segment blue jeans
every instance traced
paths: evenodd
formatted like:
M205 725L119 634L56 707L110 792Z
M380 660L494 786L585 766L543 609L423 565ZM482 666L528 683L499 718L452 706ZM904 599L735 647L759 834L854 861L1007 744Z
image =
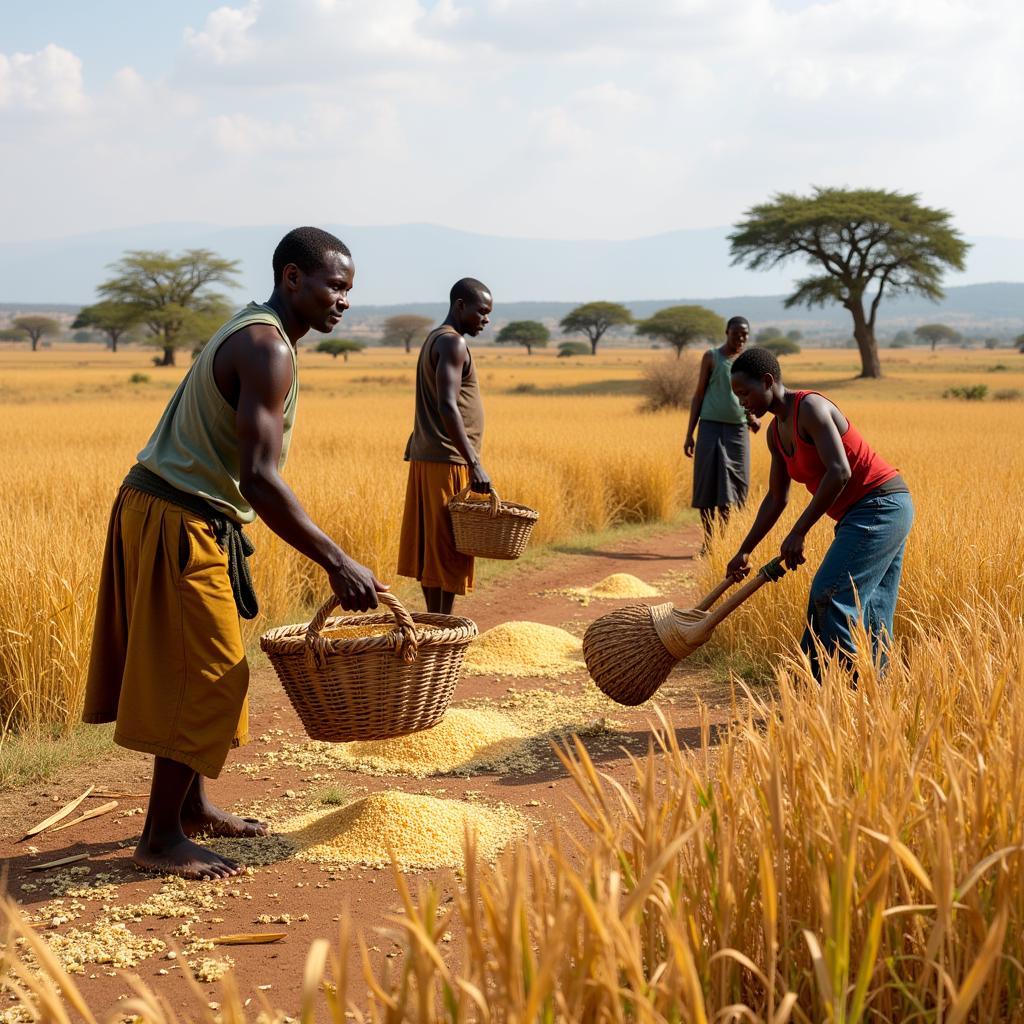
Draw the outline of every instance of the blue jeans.
M819 678L820 669L813 637L817 637L826 652L850 655L856 651L850 624L858 619L857 598L860 602L860 617L871 637L873 657L886 664L906 542L914 517L913 503L908 492L875 496L868 495L851 507L836 526L834 539L812 582L809 599L806 627L800 647L808 655L815 678Z

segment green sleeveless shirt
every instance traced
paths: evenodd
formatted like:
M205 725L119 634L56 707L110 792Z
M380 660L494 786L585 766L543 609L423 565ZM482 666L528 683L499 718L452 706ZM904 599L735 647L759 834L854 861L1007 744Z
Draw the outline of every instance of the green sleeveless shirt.
M221 344L237 331L255 324L267 324L276 328L288 345L292 360L292 384L285 402L283 417L284 432L279 468L283 468L287 457L298 397L298 374L295 349L288 339L279 317L268 305L251 302L218 330L199 354L172 397L147 444L138 455L138 462L179 490L199 496L241 524L253 522L257 516L239 489L239 461L235 411L221 394L213 375L214 358Z
M715 362L710 379L706 388L700 412L700 419L732 424L742 424L746 422L744 411L731 388L731 368L733 360L727 357L716 347L711 350Z

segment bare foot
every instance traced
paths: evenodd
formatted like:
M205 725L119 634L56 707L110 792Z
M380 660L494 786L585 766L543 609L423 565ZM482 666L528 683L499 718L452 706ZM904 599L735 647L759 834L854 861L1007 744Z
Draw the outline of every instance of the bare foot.
M224 811L209 802L205 802L202 807L191 808L187 807L182 809L182 827L187 836L209 835L217 837L238 838L252 838L264 836L268 833L268 827L266 823L254 818L244 818Z
M187 879L212 880L235 876L244 872L244 867L231 859L223 857L191 841L183 835L164 844L155 842L145 834L140 839L133 856L133 862L141 869L155 873L176 875Z

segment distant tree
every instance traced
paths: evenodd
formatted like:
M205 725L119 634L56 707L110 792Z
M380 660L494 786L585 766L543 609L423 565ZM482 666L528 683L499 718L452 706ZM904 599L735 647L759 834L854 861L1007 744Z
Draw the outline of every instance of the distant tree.
M781 338L783 336L781 330L774 326L767 326L758 331L755 336L755 343L759 346L764 346L766 342Z
M935 300L942 298L941 277L945 268L963 270L968 245L952 226L949 212L920 205L917 195L883 190L852 190L815 187L809 197L779 192L768 202L752 207L730 235L732 261L754 269L768 269L795 257L817 265L820 272L799 280L795 291L786 300L786 306L817 306L836 301L850 312L861 360L861 378L882 377L875 330L878 309L884 294L918 293Z
M803 337L802 332L797 329L792 329L786 332L786 339L795 342L799 342Z
M547 327L539 321L524 320L510 322L503 327L495 339L498 344L510 343L523 345L527 349L528 356L532 354L532 347L546 347L550 338L550 333Z
M13 342L18 343L28 340L28 335L24 330L16 327L7 327L5 328L0 328L0 341Z
M435 323L430 317L412 314L399 314L387 318L384 322L384 333L380 343L389 346L404 346L406 353L410 353L413 340L424 336Z
M1014 343L1018 348L1018 350L1024 355L1024 332L1023 334L1018 335L1014 341Z
M558 349L558 358L570 357L591 354L591 346L585 342L567 341L559 344Z
M590 339L591 354L596 355L597 346L604 334L612 327L627 325L633 322L632 312L621 304L599 301L580 305L568 313L559 323L563 333L583 333Z
M943 342L954 344L961 340L961 335L955 329L943 324L934 323L921 325L914 329L914 334L918 339L931 345L931 350L935 351L937 344Z
M723 335L725 331L725 322L722 317L705 307L697 305L682 305L664 308L658 311L651 317L640 322L636 328L637 334L662 340L675 347L678 359L686 346L698 340L713 340Z
M899 343L899 347L904 347L912 342L912 334L907 329L898 330L893 337L893 343L892 347L897 347L897 343Z
M105 334L112 352L117 352L118 343L141 323L140 311L135 304L122 302L102 301L81 309L71 326L75 329L93 329Z
M39 314L26 314L12 318L12 325L26 334L31 343L31 350L35 352L42 337L57 335L61 329L61 323L57 319Z
M175 364L175 351L181 347L193 347L204 340L203 335L217 315L228 307L226 297L210 289L216 284L228 285L237 283L238 261L223 259L207 249L191 249L176 257L165 251L130 251L112 267L116 274L97 289L106 301L132 306L138 312L138 322L146 325L150 331L146 342L159 346L163 354L158 365L171 366Z
M999 339L995 337L986 337L983 343L986 350L993 350L997 348L999 344Z
M770 339L766 342L761 343L763 347L771 351L777 356L781 356L797 354L801 353L801 347L797 342L785 337Z
M364 343L349 339L332 337L328 337L317 344L315 351L329 353L336 359L339 354L343 356L343 361L347 363L349 354L353 352L361 352L367 347Z
M213 335L235 311L232 306L222 295L211 295L206 297L197 305L192 314L184 323L179 337L180 347L190 347L193 359L199 354Z

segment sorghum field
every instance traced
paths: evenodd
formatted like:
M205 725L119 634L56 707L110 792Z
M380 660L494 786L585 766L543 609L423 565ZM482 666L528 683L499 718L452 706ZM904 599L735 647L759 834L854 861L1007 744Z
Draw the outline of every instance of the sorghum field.
M348 1006L338 947L314 943L305 975L303 1020L456 1021L1024 1021L1024 530L1024 357L1012 351L949 351L886 351L883 382L854 381L855 352L811 350L782 362L788 384L825 390L906 478L917 508L897 618L899 652L884 681L864 661L856 685L835 665L820 688L808 679L795 653L809 574L793 573L719 628L704 657L736 678L735 722L700 751L680 751L667 729L650 758L635 762L635 786L611 786L579 748L566 752L591 843L571 856L559 840L514 847L492 868L468 858L458 898L439 913L435 895L395 873L406 912L395 926L407 951L398 970L367 961L371 1005ZM0 351L0 429L5 442L0 481L6 499L0 534L0 711L9 730L74 722L86 662L100 545L113 492L182 372L147 367L148 353ZM566 360L484 349L479 354L488 421L484 460L502 495L540 509L537 542L553 542L619 524L668 520L689 504L689 467L681 455L684 413L638 413L642 367L665 353L613 349L595 359ZM392 578L404 481L401 453L411 418L413 357L370 350L345 363L302 353L302 395L288 478L315 518L385 579ZM255 573L264 611L250 633L299 616L321 597L318 575L257 527ZM45 971L33 973L14 955L8 963L25 1001L33 990L53 1021L80 998L10 903L11 939L22 933ZM236 996L227 977L219 1007L169 1008L146 990L118 1011L147 1021L255 1019ZM710 590L754 512L748 506L701 564ZM752 502L762 494L768 464L762 434L754 440ZM452 963L440 936L453 927L465 931L467 955ZM977 384L989 389L980 402L942 397L948 388ZM808 547L810 567L828 544L828 526L819 523ZM776 554L769 537L755 562ZM794 515L805 498L793 489Z

